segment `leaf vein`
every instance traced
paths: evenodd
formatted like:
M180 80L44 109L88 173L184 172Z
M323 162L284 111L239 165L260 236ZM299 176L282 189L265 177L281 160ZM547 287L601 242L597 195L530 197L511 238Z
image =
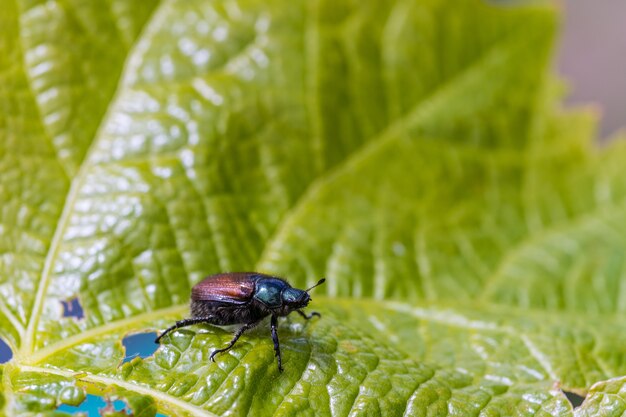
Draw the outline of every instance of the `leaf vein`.
M71 183L69 191L64 203L62 212L54 232L52 240L50 244L38 284L34 303L31 312L26 330L19 353L19 357L26 358L34 351L37 326L45 298L46 293L53 271L53 265L61 245L64 233L71 216L74 204L79 194L79 191L85 179L85 172L89 166L89 158L90 154L95 148L100 130L109 113L121 86L126 84L123 76L119 76L117 90L113 95L108 107L103 113L100 124L76 175ZM150 25L150 18L144 26L144 30L149 29ZM158 13L159 7L157 6L153 12L151 19ZM126 56L132 58L132 49Z
M213 417L215 414L188 403L166 393L141 385L135 384L109 377L100 375L86 373L82 373L79 379L107 386L116 385L130 391L149 396L159 402L170 404L176 408L184 410L195 416L202 417ZM72 372L56 369L33 366L20 366L22 371L31 372L52 374L68 378L76 378L76 374Z
M445 102L447 96L466 83L472 81L473 77L485 66L500 62L501 58L501 52L510 53L509 43L516 38L510 35L502 40L498 41L471 64L435 89L426 97L417 103L404 114L391 121L389 125L369 140L364 141L363 145L357 149L329 170L323 173L308 185L290 209L285 214L281 223L277 225L273 235L269 237L262 253L256 265L258 269L271 258L271 254L283 236L287 234L296 218L308 201L313 199L323 190L324 186L348 171L353 170L370 156L398 138L411 126L418 124L432 109L437 107L441 101Z

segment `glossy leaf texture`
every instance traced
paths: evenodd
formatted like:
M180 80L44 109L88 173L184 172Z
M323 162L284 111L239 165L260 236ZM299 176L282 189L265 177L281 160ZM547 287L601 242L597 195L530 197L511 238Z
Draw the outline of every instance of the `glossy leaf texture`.
M1 367L0 407L5 415L57 414L59 404L78 405L88 393L125 401L135 415L356 415L605 416L621 414L626 353L624 332L626 227L626 146L618 137L602 149L593 143L594 115L585 110L564 111L559 105L563 88L549 70L559 12L547 5L496 7L477 1L279 1L213 0L74 2L4 1L0 30L0 337L12 348L13 358ZM187 314L190 287L210 273L250 269L283 276L301 289L326 276L327 283L314 290L312 306L323 315L305 324L298 315L280 323L285 372L278 372L267 323L241 339L233 350L209 362L211 350L227 343L232 334L220 328L197 326L173 332L151 358L124 360L123 337L136 332L159 331ZM590 396L574 411L562 390ZM76 298L83 310L83 319L63 314Z

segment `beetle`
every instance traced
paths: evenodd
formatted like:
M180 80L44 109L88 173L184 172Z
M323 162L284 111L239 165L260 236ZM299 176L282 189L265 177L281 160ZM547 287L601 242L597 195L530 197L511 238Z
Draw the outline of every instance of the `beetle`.
M213 351L210 356L210 360L214 362L215 355L230 350L245 331L251 329L257 325L266 317L271 315L271 334L278 363L278 369L282 372L282 361L277 330L278 316L286 316L295 311L307 320L315 316L322 317L319 313L313 312L308 315L301 310L311 301L309 291L325 282L325 278L320 279L316 284L305 290L294 288L285 280L277 277L255 272L231 272L212 275L207 277L192 288L190 305L191 317L178 321L164 331L155 339L155 343L159 343L164 336L176 329L201 323L207 323L220 326L225 325L243 324L236 332L227 346Z

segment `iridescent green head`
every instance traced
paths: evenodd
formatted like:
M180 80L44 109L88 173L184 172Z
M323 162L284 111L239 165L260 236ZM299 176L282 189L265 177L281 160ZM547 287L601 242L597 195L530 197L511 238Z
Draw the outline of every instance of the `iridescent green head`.
M287 288L283 290L282 297L283 301L286 305L293 306L297 306L297 308L303 307L307 305L310 300L310 296L306 291L294 288Z

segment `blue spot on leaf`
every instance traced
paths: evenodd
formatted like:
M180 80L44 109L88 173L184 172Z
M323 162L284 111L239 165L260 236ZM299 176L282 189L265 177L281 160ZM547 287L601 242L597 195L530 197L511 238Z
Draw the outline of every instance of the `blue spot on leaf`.
M80 303L79 299L76 297L66 301L61 301L64 310L62 315L65 317L74 317L79 320L84 318L84 314L82 306Z
M125 348L125 355L123 363L130 361L135 357L147 358L153 355L159 345L154 343L157 334L153 331L148 333L138 333L126 336L122 341Z
M8 362L11 359L13 355L11 348L9 346L4 340L0 339L0 364Z
M107 402L102 397L94 395L88 394L87 393L85 401L78 406L73 406L62 404L58 407L58 411L74 414L79 412L86 413L88 417L98 417L101 415L99 411L107 406ZM116 400L111 403L116 412L126 409L126 403L121 400Z
M131 411L123 400L117 400L107 403L107 401L100 396L89 394L87 394L85 401L78 406L73 406L62 404L58 407L58 411L74 415L78 413L82 413L88 417L100 417L101 415L100 411L104 409L109 405L117 411L124 411L128 416L132 415ZM157 412L156 417L169 417Z

